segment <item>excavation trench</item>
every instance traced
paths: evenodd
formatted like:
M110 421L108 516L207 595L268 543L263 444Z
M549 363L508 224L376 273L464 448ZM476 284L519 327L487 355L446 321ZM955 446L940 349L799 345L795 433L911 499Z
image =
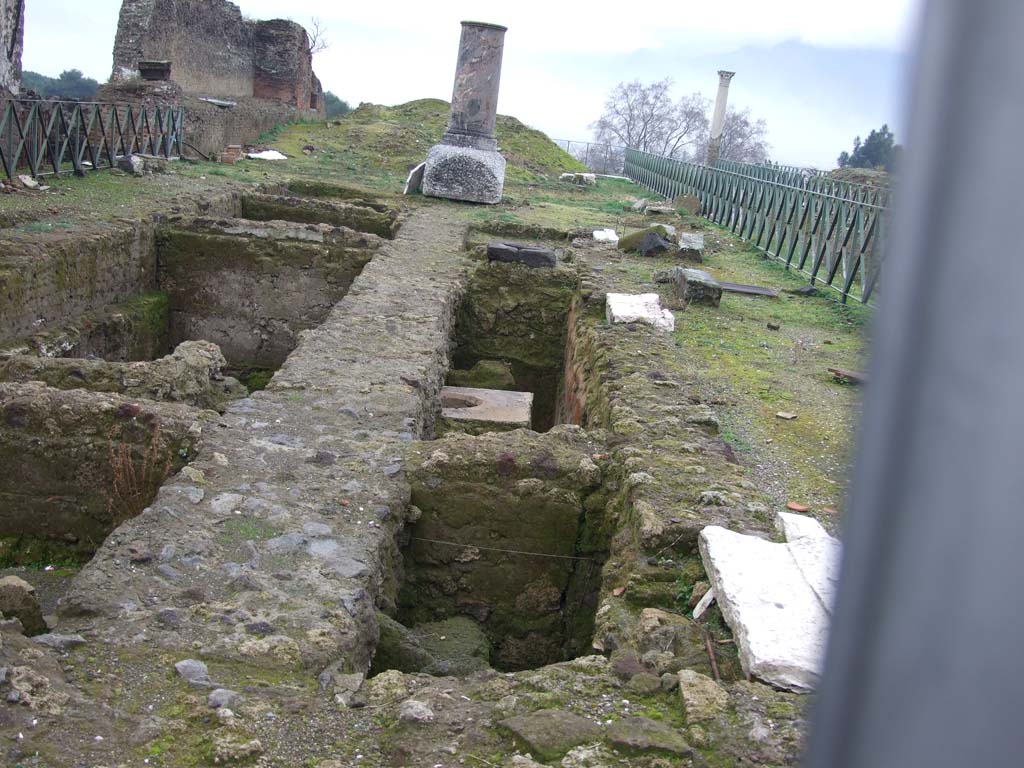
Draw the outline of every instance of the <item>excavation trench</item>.
M575 369L572 317L578 290L577 272L571 268L533 269L517 264L490 263L481 266L471 274L452 335L452 366L439 399L438 435L442 438L410 454L411 522L400 535L401 571L396 610L379 617L381 635L371 673L394 669L442 674L465 674L487 666L506 671L535 668L590 652L602 565L608 552L602 446L572 423L582 418L581 408L566 407L566 371ZM533 409L523 424L522 398L532 396Z
M79 316L9 347L0 358L0 514L0 565L85 562L118 524L139 514L153 499L162 483L193 458L200 434L231 401L263 387L297 345L301 334L318 326L381 246L381 238L345 226L365 220L394 230L395 214L369 207L310 200L315 210L335 211L334 224L310 223L300 208L286 206L274 211L277 220L262 223L230 217L171 217L158 225L149 259L155 279L148 290L121 303Z
M584 654L590 649L602 566L608 547L600 446L577 427L560 426L541 436L526 430L478 435L454 435L432 444L410 463L412 523L400 535L403 573L394 617L381 617L382 631L372 672L393 668L442 674L463 674L485 666L507 671L538 667Z
M529 268L522 265L495 262L483 265L472 274L458 314L452 345L452 367L446 379L447 384L454 387L532 393L532 416L529 425L534 431L544 432L561 423L574 423L574 415L561 407L571 306L578 289L577 271L561 266L554 268ZM452 431L478 432L498 428L493 424L465 426L465 419L442 419L439 432ZM513 428L521 425L511 420Z

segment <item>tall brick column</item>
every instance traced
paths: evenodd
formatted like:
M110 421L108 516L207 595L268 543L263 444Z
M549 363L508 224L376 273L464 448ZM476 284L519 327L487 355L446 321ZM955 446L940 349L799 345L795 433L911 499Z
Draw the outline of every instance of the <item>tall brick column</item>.
M505 28L497 25L463 21L449 122L440 144L433 146L429 152L423 179L423 191L425 195L486 203L499 203L503 189L505 160L497 151L497 141L494 135Z

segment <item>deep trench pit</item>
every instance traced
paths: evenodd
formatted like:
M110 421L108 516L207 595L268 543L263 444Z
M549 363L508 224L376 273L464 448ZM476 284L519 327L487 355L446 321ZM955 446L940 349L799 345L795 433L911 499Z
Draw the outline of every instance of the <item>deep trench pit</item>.
M371 673L394 669L442 674L466 674L488 666L504 672L536 668L590 652L603 565L608 549L603 471L598 465L605 452L585 431L571 425L580 419L579 408L566 408L563 383L572 365L572 309L577 299L578 273L568 268L532 269L519 264L492 264L480 266L470 278L453 333L452 367L439 403L448 414L453 409L475 410L481 399L501 407L499 395L533 394L532 430L515 430L507 423L447 424L443 415L438 430L446 439L429 443L410 469L412 522L401 534L402 569L396 609L380 619L381 635Z
M578 274L570 268L531 268L521 265L494 262L482 265L472 274L458 314L452 341L452 365L446 379L448 386L532 393L532 417L529 427L538 432L545 432L560 423L575 423L574 416L562 407L570 313L578 288ZM442 421L443 431L468 431L458 424Z
M0 361L0 513L0 567L17 565L80 564L88 561L109 533L123 521L135 516L151 503L162 483L192 459L199 438L194 426L200 409L224 410L230 400L262 388L297 345L300 332L319 325L372 257L382 240L355 230L309 223L304 212L296 215L299 224L285 220L295 208L289 205L274 213L275 220L258 225L235 219L178 218L159 227L155 241L156 288L121 303L77 318L65 318L62 326L17 347L37 353ZM395 213L364 206L346 206L343 215L375 216L395 230Z
M413 521L401 534L402 577L394 616L381 618L382 630L372 673L392 668L441 674L465 674L488 665L503 672L535 668L590 652L603 563L609 551L602 469L591 459L601 450L581 429L556 428L542 436L525 431L454 436L432 446L410 471Z

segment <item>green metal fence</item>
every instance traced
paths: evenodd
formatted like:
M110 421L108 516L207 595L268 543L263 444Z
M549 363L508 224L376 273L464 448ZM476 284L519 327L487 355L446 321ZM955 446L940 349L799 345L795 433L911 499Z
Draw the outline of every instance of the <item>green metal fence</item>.
M0 172L11 178L20 173L36 177L69 172L81 174L85 171L113 167L118 157L135 153L171 158L180 156L183 139L184 109L178 106L150 107L139 105L88 103L11 99L0 101Z
M690 194L699 198L702 215L746 239L769 256L809 276L811 284L825 284L840 292L844 303L851 297L867 305L878 286L884 254L889 189L840 181L817 172L787 166L757 165L721 161L710 167L626 149L624 175L667 198Z

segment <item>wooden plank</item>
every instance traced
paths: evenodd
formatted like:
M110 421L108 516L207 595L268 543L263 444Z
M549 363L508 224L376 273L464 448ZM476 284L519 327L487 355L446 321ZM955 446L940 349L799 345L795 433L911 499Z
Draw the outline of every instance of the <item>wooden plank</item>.
M857 384L866 384L868 380L867 376L862 373L839 368L830 367L827 369L836 379L844 379Z
M749 295L767 296L768 297L777 298L779 294L778 290L765 287L750 285L738 284L720 281L720 285L724 291Z

